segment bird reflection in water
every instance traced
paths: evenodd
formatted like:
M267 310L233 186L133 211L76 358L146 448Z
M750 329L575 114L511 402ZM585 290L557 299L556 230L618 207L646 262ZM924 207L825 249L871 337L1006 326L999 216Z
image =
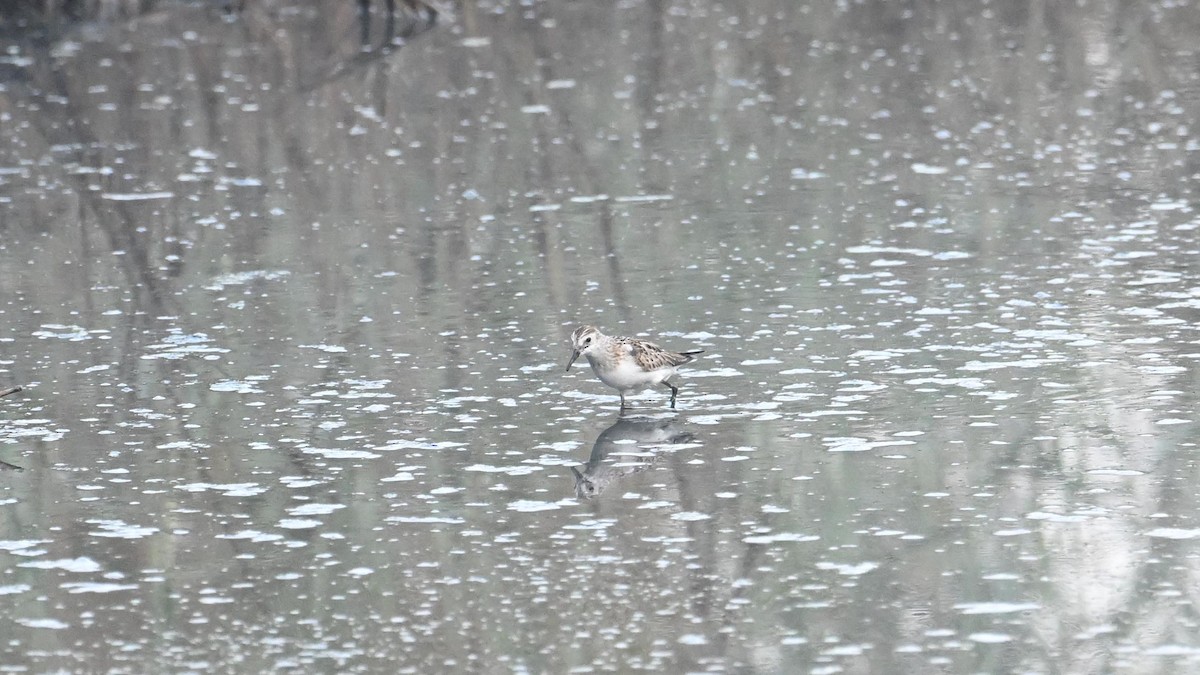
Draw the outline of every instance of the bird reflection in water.
M641 472L653 467L661 456L660 452L664 447L692 442L695 438L693 434L683 429L676 418L623 417L599 434L594 444L588 461L582 471L576 467L571 467L575 482L575 493L578 498L589 499L600 495L613 483L628 475Z

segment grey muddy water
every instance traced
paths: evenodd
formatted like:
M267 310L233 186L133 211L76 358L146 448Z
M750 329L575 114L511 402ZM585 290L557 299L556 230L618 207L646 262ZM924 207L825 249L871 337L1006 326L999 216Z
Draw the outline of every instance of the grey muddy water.
M1200 7L1178 2L799 2L795 0L459 3L386 17L385 2L247 0L239 12L211 3L156 3L82 16L43 12L0 23L0 389L25 387L0 399L0 667L5 672L273 672L1190 673L1200 666L1200 476L1196 377L1200 348L1200 218L1195 209L1200 163ZM570 331L582 324L705 353L684 367L675 411L664 388L630 394L631 411L582 363L565 374Z

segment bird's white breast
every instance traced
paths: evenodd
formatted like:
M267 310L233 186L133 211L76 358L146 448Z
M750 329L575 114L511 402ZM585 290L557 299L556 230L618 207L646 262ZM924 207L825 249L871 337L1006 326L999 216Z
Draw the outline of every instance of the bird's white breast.
M661 383L676 373L675 368L663 368L651 371L642 370L632 358L624 358L619 360L614 364L608 365L592 359L589 355L589 362L599 379L607 385L620 390L625 390L651 386Z

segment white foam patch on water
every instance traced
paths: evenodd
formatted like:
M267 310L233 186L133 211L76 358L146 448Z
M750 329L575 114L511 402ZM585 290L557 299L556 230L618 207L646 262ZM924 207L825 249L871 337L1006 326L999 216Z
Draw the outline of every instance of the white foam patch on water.
M313 529L323 525L322 521L313 519L295 518L285 518L278 521L277 526L284 529L298 530L305 529Z
M933 252L925 249L887 246L863 245L849 246L845 249L847 253L858 254L897 254L910 255L920 257L926 257L931 256Z
M911 165L911 168L914 173L926 175L941 175L948 172L948 168L943 166L931 165L917 162Z
M209 491L220 492L227 496L243 497L244 496L255 496L266 492L268 488L257 483L218 484L206 483L191 483L177 486L176 489L192 492L204 492Z
M45 543L51 543L52 540L0 540L0 550L15 552L35 547Z
M69 628L71 625L58 620L49 618L36 619L28 618L19 618L15 621L21 625L30 628L42 629L61 630Z
M824 649L820 652L822 656L830 657L845 656L861 656L872 646L867 644L844 644ZM838 669L838 673L842 669Z
M872 441L859 437L834 437L821 440L827 447L827 452L861 452L883 447L906 446L916 445L916 441L895 439Z
M522 512L537 512L561 509L564 504L561 502L553 502L534 500L519 500L508 503L507 510ZM573 500L569 502L573 504Z
M790 175L793 180L818 180L827 177L827 174L818 170L810 170L802 167L792 168Z
M266 533L255 530L241 530L237 532L229 534L219 534L214 537L218 539L235 540L247 540L256 543L279 541L284 538L282 534Z
M844 563L818 562L816 565L817 569L834 571L843 576L859 576L879 568L879 563L868 561L858 563Z
M1187 369L1181 366L1160 366L1144 365L1137 368L1138 371L1146 374L1177 374L1187 372Z
M234 285L242 285L256 280L271 281L278 280L290 275L290 272L281 270L276 271L264 270L255 270L223 275L215 277L204 289L214 291L221 291L225 286Z
M1020 580L1020 576L1010 573L994 573L992 574L983 575L981 578L985 580L1002 581L1015 581Z
M37 437L46 442L52 442L61 439L64 435L64 431L51 429L46 426L52 424L52 419L35 419L13 420L5 421L0 427L0 438L18 438Z
M1191 656L1200 655L1200 647L1196 647L1177 644L1165 644L1147 649L1142 653L1148 656Z
M1154 211L1187 210L1189 206L1188 200L1170 200L1162 199L1150 205L1150 209Z
M155 352L153 353L142 355L141 359L159 359L176 360L191 355L210 355L228 353L229 349L212 346L212 340L204 333L186 334L179 332L175 332L168 336L160 343L150 345L146 348ZM215 356L206 356L207 359L215 359Z
M474 464L464 468L463 471L486 473L495 473L513 476L522 476L531 474L544 469L540 466L525 464L512 465L506 466L497 466L486 464Z
M954 604L954 609L965 615L982 615L1016 613L1037 610L1041 608L1040 604L1027 602L970 602Z
M69 582L59 586L72 594L93 593L101 594L129 590L135 590L140 587L135 584L124 584L97 582Z
M0 586L0 596L16 594L26 592L32 589L32 586L25 584L13 584L11 585L6 585Z
M268 488L264 486L257 486L256 486L239 489L231 489L224 492L223 496L230 497L253 497L267 492Z
M687 522L696 521L707 520L713 517L709 514L699 512L686 511L671 515L671 520L683 521Z
M299 345L298 348L303 349L313 349L328 353L346 353L348 350L344 347L336 345L330 345L322 343L321 344Z
M278 480L287 487L293 489L301 489L321 484L326 481L312 478L293 476L283 476Z
M382 456L378 454L364 450L333 449L310 447L304 447L299 450L305 454L317 455L329 459L374 459Z
M1086 472L1088 475L1111 476L1140 476L1145 475L1146 472L1138 470L1108 468L1110 469L1093 469Z
M581 446L583 444L578 441L561 441L557 442L541 444L534 446L539 449L547 449L559 452L569 452Z
M828 409L811 411L800 414L799 417L804 418L812 418L834 416L858 416L869 415L866 411L860 409L841 408L837 409Z
M432 516L393 516L385 518L385 522L403 524L465 524L465 519L458 517Z
M567 530L579 530L594 531L607 529L617 523L617 519L588 519L575 524L564 525L562 529Z
M175 194L169 191L155 191L151 192L137 192L123 193L105 192L100 195L102 199L113 201L133 201L160 200L173 198Z
M1146 536L1157 538L1180 540L1186 540L1200 538L1200 529L1159 528L1147 531Z
M90 536L129 539L140 539L159 532L159 528L150 526L134 526L119 520L87 520L87 524L98 524L101 530L90 532Z
M479 396L461 396L444 399L439 402L443 405L448 406L460 406L464 403L477 402L487 402L492 400L492 396Z
M93 332L76 325L44 324L41 329L32 333L33 336L44 339L60 339L75 342L92 339ZM98 331L102 333L106 333L109 331Z
M798 532L784 532L780 533L747 536L742 539L743 542L749 544L770 544L784 542L807 542L820 540L820 536L806 534Z
M887 388L885 384L862 380L849 380L838 384L838 392L860 393L863 392L871 392L883 390Z
M1012 635L1004 633L990 632L977 632L968 635L968 639L974 642L985 644L997 644L1010 642L1014 639Z
M720 377L739 377L744 375L744 373L733 368L722 367L703 370L687 370L685 375L689 378Z
M156 449L171 450L184 450L208 447L207 445L188 441L176 441L155 445Z
M87 557L52 560L41 560L19 563L18 567L34 568L39 569L61 569L69 572L84 573L91 573L100 571L103 568L94 560Z
M1032 520L1043 520L1056 523L1074 523L1083 522L1089 520L1092 516L1083 514L1060 514L1045 512L1029 512L1025 517Z
M984 380L977 378L955 378L935 377L933 378L916 378L905 381L905 384L916 386L929 384L939 386L957 386L969 389L983 389L987 384Z
M466 443L446 441L420 441L398 440L373 448L378 451L387 451L411 449L430 450L434 450L463 447Z
M1179 282L1183 278L1181 273L1158 270L1147 270L1144 275L1139 279L1127 282L1123 285L1137 287L1138 286L1168 284L1174 284ZM1122 314L1145 315L1154 316L1155 310L1148 308L1138 308L1131 310L1122 310Z
M617 196L614 201L620 203L638 203L647 202L668 201L674 199L674 195L668 194L649 194L645 195Z
M546 89L575 89L575 79L552 79L546 83Z
M298 517L303 516L327 515L344 508L346 505L338 504L309 503L287 509L289 515Z
M227 392L243 394L248 394L265 393L260 389L251 383L243 380L221 380L210 385L210 390L217 392Z

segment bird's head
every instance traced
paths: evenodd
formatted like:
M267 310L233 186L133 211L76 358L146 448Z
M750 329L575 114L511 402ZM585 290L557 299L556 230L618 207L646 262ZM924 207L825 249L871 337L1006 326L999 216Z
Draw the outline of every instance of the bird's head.
M571 356L565 369L569 370L571 366L581 355L585 356L598 347L599 339L603 336L595 326L586 325L578 328L572 333L571 340Z

